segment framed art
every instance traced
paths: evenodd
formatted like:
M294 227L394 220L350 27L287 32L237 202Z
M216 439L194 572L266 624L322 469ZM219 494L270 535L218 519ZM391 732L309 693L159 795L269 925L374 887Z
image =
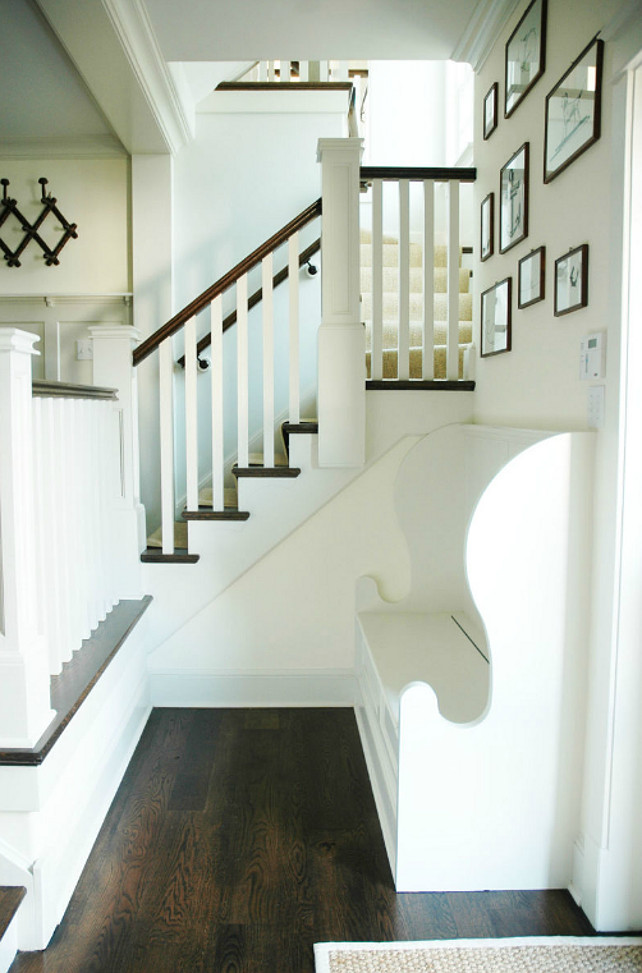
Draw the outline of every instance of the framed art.
M584 244L570 251L555 261L555 275L554 312L555 316L561 316L588 305L588 244Z
M488 139L492 133L497 127L498 122L497 118L498 100L498 85L495 81L484 98L483 103L483 140Z
M549 183L600 137L602 64L604 42L595 38L582 52L565 74L546 97L545 118L544 181Z
M509 277L497 283L482 293L481 298L481 357L488 357L510 351L511 347L511 310L512 278Z
M530 4L506 44L505 59L505 101L504 114L506 118L510 116L544 72L545 64L546 0L533 0Z
M518 308L523 309L544 299L545 295L545 247L541 246L533 251L518 262Z
M500 171L499 218L499 250L502 254L527 237L528 233L528 181L529 159L529 143L527 142L510 158Z
M481 207L480 223L481 227L480 252L480 257L481 261L487 260L494 252L494 195L491 191L482 202Z

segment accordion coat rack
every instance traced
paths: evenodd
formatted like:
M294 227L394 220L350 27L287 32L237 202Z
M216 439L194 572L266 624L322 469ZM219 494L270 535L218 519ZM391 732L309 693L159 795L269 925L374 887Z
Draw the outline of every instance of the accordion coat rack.
M0 201L0 228L12 215L18 222L25 233L18 247L13 251L0 236L0 247L8 267L17 267L21 265L19 258L32 240L42 249L46 266L58 265L60 252L69 240L78 236L76 224L68 222L57 206L57 199L46 193L47 179L42 176L38 181L41 186L41 202L44 208L32 225L21 212L15 199L10 198L7 191L10 181L5 178L0 179L2 187L2 197ZM63 233L53 250L38 232L50 213L62 225Z

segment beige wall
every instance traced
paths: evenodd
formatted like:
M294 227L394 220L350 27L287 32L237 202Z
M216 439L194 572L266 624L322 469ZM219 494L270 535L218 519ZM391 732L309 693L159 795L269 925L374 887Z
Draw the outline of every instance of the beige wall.
M69 241L61 252L59 266L46 267L40 246L31 241L22 255L20 268L10 268L0 259L0 295L15 294L65 295L122 293L130 291L129 248L129 161L127 157L82 159L0 160L0 175L10 180L9 195L16 200L25 218L34 223L41 211L39 176L50 180L46 190L57 199L59 209L68 222L78 224L78 239ZM24 236L14 217L9 217L0 230L0 234L11 249L15 250ZM62 236L60 226L51 213L39 230L46 242L53 248Z
M579 380L580 338L595 331L609 332L610 183L612 119L609 79L612 59L611 45L606 44L601 139L548 185L543 184L544 111L546 95L620 4L618 0L549 0L545 72L509 118L504 120L504 61L506 41L528 5L521 2L476 79L475 159L478 171L474 206L478 215L482 199L491 191L495 194L495 254L475 268L476 287L475 314L479 324L479 294L508 275L513 277L512 348L511 353L477 361L477 420L556 429L587 427L587 383ZM499 172L514 152L525 142L530 144L529 237L503 255L499 255ZM553 286L554 260L574 246L589 243L589 307L558 318L553 316ZM546 300L523 310L517 310L517 260L541 245L546 245ZM498 127L486 142L482 138L482 105L484 96L494 81L499 82ZM616 390L607 386L607 408L613 405ZM618 353L614 341L607 341L607 356Z

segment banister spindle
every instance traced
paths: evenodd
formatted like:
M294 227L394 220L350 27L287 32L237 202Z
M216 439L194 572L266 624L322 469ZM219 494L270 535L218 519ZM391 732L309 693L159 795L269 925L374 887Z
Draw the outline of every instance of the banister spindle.
M459 375L459 182L455 180L450 180L447 187L448 213L448 313L447 336L447 380L457 380Z
M289 314L289 422L298 423L300 419L299 354L299 233L293 233L288 242Z
M186 322L184 330L185 378L185 424L186 446L186 505L188 510L193 511L198 509L198 416L197 391L197 372L198 368L197 357L196 318L192 317Z
M263 466L268 467L274 467L274 345L273 322L273 256L271 252L262 259L262 294L263 356Z
M237 322L237 411L238 447L238 466L246 469L249 465L249 393L248 370L248 287L247 274L243 274L237 281L236 288Z
M422 377L425 381L434 379L434 181L425 179L423 183L424 195L423 283L422 352Z
M211 435L212 451L212 479L213 511L220 511L224 510L224 426L223 403L223 362L222 295L218 295L210 304L211 322L211 349L212 353L211 380L211 397L212 431Z
M372 331L371 354L371 379L380 380L383 376L383 227L383 208L382 204L383 190L383 181L377 178L372 185Z
M175 514L174 487L174 444L173 421L173 369L174 365L173 342L170 336L159 345L159 385L160 407L160 451L161 473L161 512L162 554L169 555L174 554L174 518Z
M399 183L399 315L398 360L398 378L404 380L409 379L410 320L409 291L410 257L409 187L409 180L403 178Z
M299 82L307 82L309 79L309 61L299 60Z

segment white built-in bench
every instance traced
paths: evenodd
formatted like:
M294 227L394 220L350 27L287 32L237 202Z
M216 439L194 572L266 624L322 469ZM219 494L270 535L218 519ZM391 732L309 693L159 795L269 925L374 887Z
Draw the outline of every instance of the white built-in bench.
M412 581L407 595L396 604L383 601L373 578L361 578L357 590L357 667L362 699L357 718L397 891L559 887L569 884L574 843L579 832L580 767L583 747L583 665L586 648L586 603L590 554L588 529L593 437L588 433L551 433L469 425L451 425L426 436L410 450L400 470L395 489L395 509L408 546Z

